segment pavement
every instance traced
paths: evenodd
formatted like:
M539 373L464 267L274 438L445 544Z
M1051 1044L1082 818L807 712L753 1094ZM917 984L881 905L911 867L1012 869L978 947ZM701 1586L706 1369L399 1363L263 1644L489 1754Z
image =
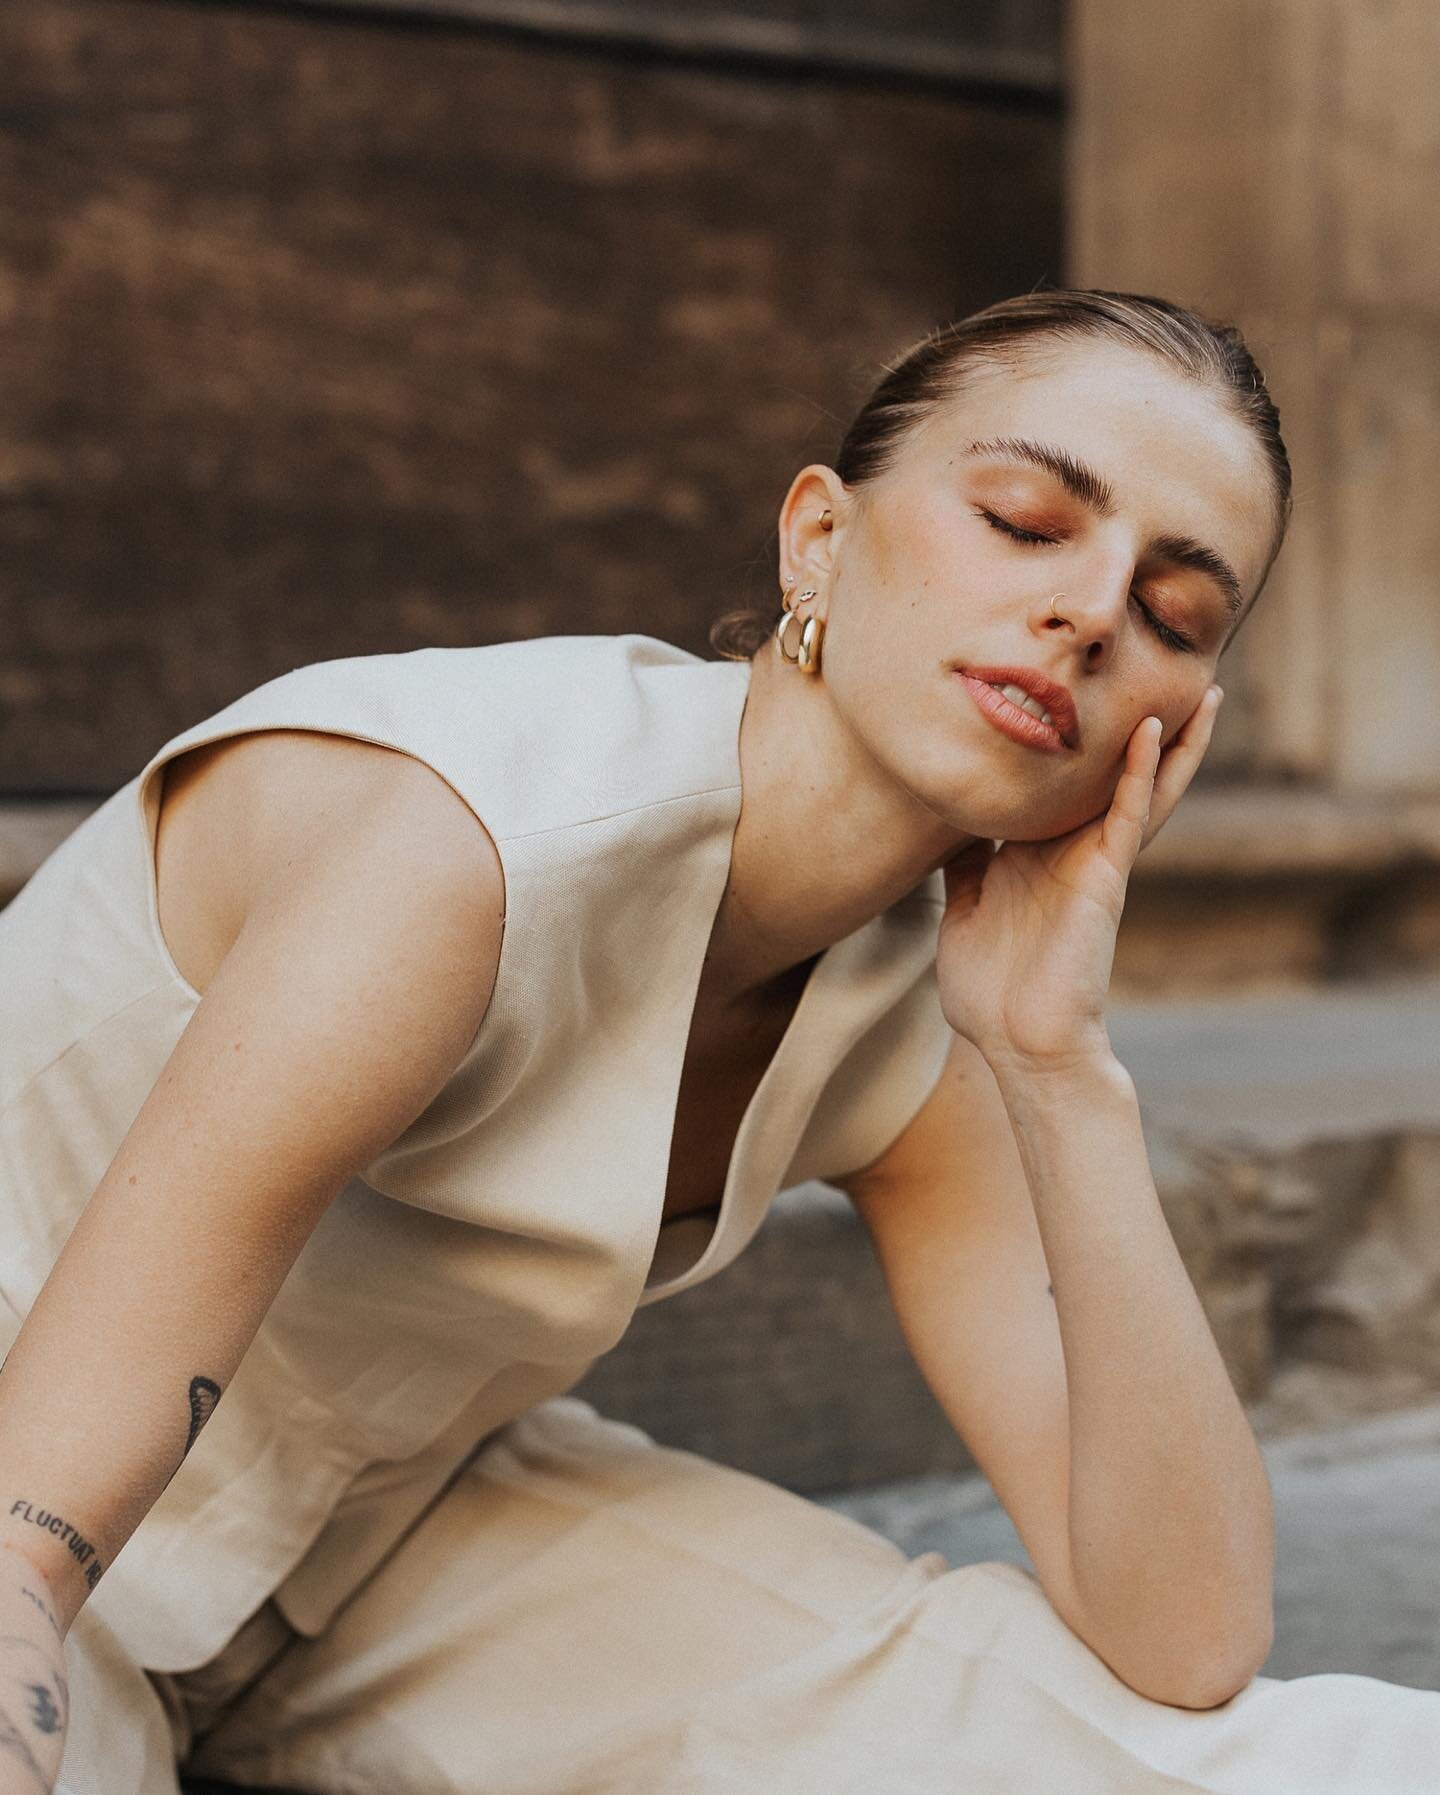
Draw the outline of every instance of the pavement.
M1440 1403L1312 1435L1267 1442L1262 1447L1276 1500L1276 1641L1263 1673L1283 1679L1323 1672L1359 1673L1418 1688L1440 1690ZM999 1559L1034 1569L1017 1535L983 1478L972 1475L912 1479L816 1498L892 1539L910 1555L937 1549L953 1566Z

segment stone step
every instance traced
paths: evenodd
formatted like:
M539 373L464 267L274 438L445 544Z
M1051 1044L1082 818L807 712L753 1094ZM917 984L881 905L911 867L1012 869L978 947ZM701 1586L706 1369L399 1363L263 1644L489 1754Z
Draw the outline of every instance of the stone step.
M1135 867L1117 949L1113 985L1116 996L1139 997L1303 987L1335 979L1440 973L1440 801L1438 797L1241 784L1194 788Z
M1440 983L1364 986L1259 999L1123 1007L1112 1015L1112 1038L1136 1081L1161 1203L1235 1381L1261 1434L1275 1436L1440 1397ZM815 1184L783 1195L753 1244L720 1278L640 1312L620 1346L598 1363L576 1393L667 1442L688 1447L806 1492L965 1469L970 1461L915 1370L899 1334L863 1229L843 1196Z

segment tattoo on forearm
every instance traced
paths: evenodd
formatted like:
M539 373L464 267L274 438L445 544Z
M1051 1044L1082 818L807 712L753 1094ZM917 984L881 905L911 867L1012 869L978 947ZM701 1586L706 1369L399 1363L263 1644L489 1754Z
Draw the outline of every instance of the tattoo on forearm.
M83 1572L88 1589L93 1590L104 1573L104 1568L93 1545L70 1524L57 1514L45 1508L37 1508L23 1498L12 1502L11 1514L42 1529L61 1539Z
M35 1753L37 1746L53 1768L55 1745L41 1745L43 1740L54 1740L64 1732L68 1717L68 1687L62 1669L31 1641L17 1636L0 1636L0 1753L20 1762L32 1778L37 1789L50 1790L52 1779Z
M180 1457L167 1480L167 1488L193 1447L200 1432L213 1413L222 1395L221 1385L209 1377L197 1374L191 1378L188 1390L190 1421L186 1440Z
M48 1602L28 1586L23 1584L19 1587L23 1596L42 1613L57 1637L61 1637L61 1630L57 1619Z
M37 1730L44 1734L52 1735L60 1731L63 1723L61 1713L50 1688L40 1682L25 1685L30 1704L30 1717Z
M220 1385L208 1377L196 1375L191 1380L189 1387L189 1399L191 1415L189 1432L183 1457L188 1454L199 1433L213 1412L222 1394Z

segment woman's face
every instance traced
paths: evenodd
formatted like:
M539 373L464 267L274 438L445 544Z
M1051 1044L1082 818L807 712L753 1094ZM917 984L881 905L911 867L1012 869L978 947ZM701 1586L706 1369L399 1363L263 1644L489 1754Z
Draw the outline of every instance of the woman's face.
M823 670L828 697L864 752L932 812L965 834L1039 840L1073 829L1103 810L1113 792L1127 742L1144 716L1159 716L1168 742L1202 700L1239 606L1252 598L1263 575L1276 525L1273 485L1260 447L1219 396L1144 352L1091 342L1040 347L1015 368L973 368L960 395L914 429L889 470L862 488L792 494L785 527L831 503L836 522L830 537L790 538L804 584L820 585L826 624ZM1051 715L1038 721L1015 703L1017 687Z

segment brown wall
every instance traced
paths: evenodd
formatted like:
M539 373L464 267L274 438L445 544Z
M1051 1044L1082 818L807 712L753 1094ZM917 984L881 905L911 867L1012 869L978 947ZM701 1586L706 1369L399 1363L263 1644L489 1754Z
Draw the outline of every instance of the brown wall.
M777 63L680 59L455 23L420 26L381 15L153 0L29 0L0 23L0 794L110 790L164 738L265 677L313 659L561 631L653 631L700 650L710 617L773 593L773 515L795 468L834 452L839 425L896 349L936 322L1061 273L1061 111L1055 97Z

